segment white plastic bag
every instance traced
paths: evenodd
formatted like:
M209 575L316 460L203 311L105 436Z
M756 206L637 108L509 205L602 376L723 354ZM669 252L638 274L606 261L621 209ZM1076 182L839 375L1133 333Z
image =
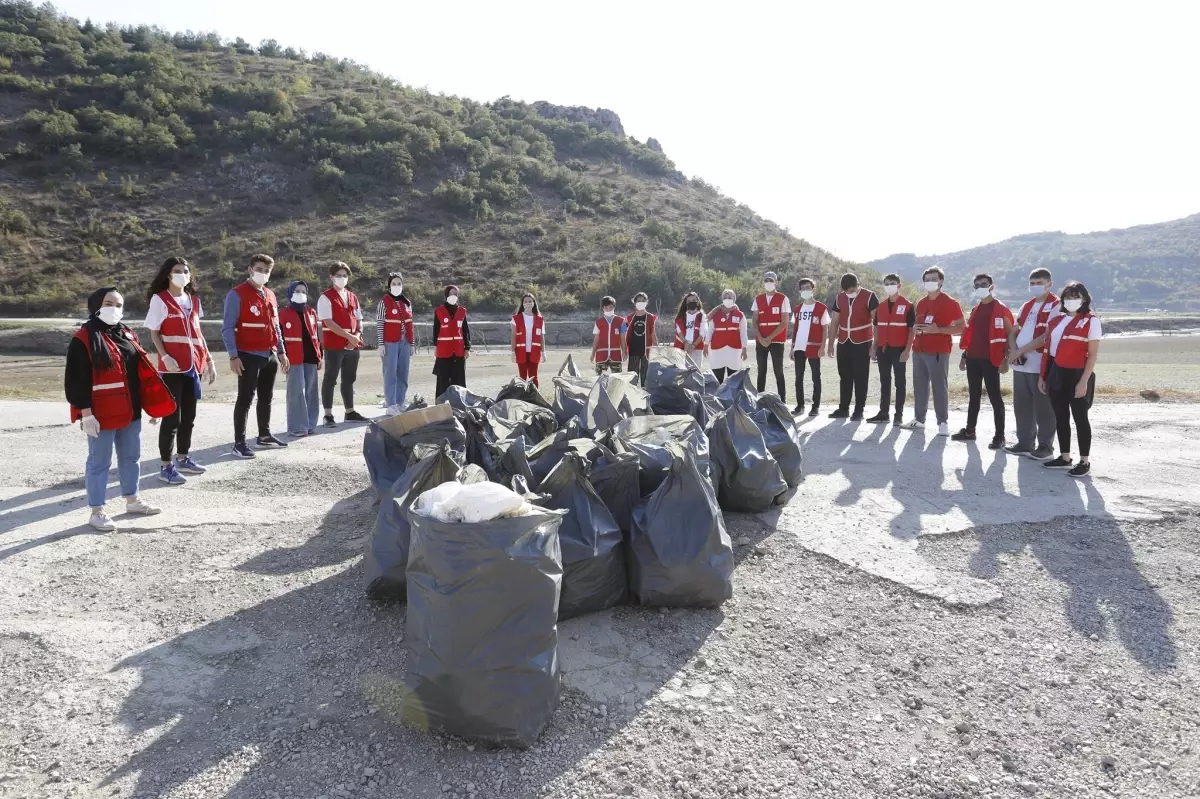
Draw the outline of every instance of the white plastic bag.
M503 517L526 515L526 501L522 496L502 485L489 482L482 482L466 485L455 483L446 483L424 492L418 499L415 508L417 512L444 522L480 523Z

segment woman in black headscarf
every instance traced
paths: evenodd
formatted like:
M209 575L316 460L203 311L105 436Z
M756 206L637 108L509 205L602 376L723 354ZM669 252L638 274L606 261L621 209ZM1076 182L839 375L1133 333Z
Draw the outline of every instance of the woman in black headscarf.
M437 378L435 395L439 398L452 385L465 387L465 360L469 355L471 343L466 309L459 305L459 286L447 285L444 289L444 303L434 309L433 339L435 346L435 359L433 373Z
M133 331L122 324L123 298L114 286L95 291L88 299L89 317L69 343L65 374L65 393L71 408L71 421L79 421L88 438L89 452L86 465L85 482L91 514L89 524L99 531L115 531L116 525L105 511L106 487L114 446L117 452L118 472L126 513L152 515L159 513L160 509L141 500L138 495L141 419L143 409L152 417L152 421L175 412L175 403L169 391L141 348Z

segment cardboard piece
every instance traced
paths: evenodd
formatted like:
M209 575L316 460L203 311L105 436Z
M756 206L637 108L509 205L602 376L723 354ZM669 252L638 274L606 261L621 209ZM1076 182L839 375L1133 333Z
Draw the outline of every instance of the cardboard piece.
M408 433L432 423L447 420L453 418L453 409L447 404L438 404L430 407L409 411L382 419L377 419L376 423L387 433L397 438Z

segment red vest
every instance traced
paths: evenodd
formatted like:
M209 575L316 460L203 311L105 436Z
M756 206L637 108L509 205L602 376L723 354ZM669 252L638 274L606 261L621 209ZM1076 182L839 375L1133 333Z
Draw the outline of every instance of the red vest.
M384 314L383 323L383 342L388 343L397 343L406 339L410 345L414 343L411 306L389 294L383 296Z
M357 296L352 292L346 290L346 299L344 303L335 288L331 288L322 293L330 301L332 312L331 320L349 333L358 333L362 327L359 318L359 302ZM328 350L342 350L352 347L345 338L331 330L326 330L323 325L322 334L322 346Z
M622 361L621 328L625 320L615 314L610 321L602 315L595 322L598 331L595 358L597 363L618 362Z
M182 309L168 290L164 290L157 295L166 306L167 316L163 321L159 332L166 354L176 362L180 370L185 372L193 368L201 375L206 371L209 359L209 355L200 326L200 301L198 296L192 295L191 313L185 316ZM159 357L158 362L159 371L166 372L165 366Z
M994 366L999 367L1003 362L1007 353L1008 337L1008 329L1013 323L1013 317L1009 308L998 300L992 299L995 306L991 319L991 330L975 330L975 319L979 309L983 304L977 304L970 314L966 327L960 338L960 349L966 352L974 335L985 335L989 337L989 354L990 360Z
M646 357L649 358L650 352L650 348L656 346L656 327L657 317L653 314L646 312L644 319L646 324ZM630 337L632 333L634 321L637 315L634 312L623 318L627 329L625 330L626 346L628 347Z
M98 419L101 430L113 430L125 428L134 420L132 398L121 352L113 342L105 336L104 341L109 351L112 366L107 369L92 368L92 385L91 412ZM136 334L126 328L125 334L139 354L138 369L141 407L152 418L162 418L175 412L176 404L172 394L150 362L146 352L140 347ZM81 327L74 337L82 342L91 359L89 335L86 327ZM83 416L79 409L71 407L70 416L72 424Z
M435 347L435 358L465 357L466 350L463 328L467 314L465 308L457 307L452 316L447 310L444 304L438 306L435 310L435 318L438 323L438 336Z
M526 331L524 315L521 311L512 316L515 327L515 350L518 363L540 363L544 344L544 318L539 315L533 315L533 331ZM526 353L526 335L531 337L531 349Z
M722 349L727 348L742 349L741 328L745 318L739 308L735 305L732 309L727 310L722 307L715 312L710 319L712 330L710 345L712 349Z
M764 294L758 295L755 300L755 309L758 315L757 330L758 335L764 338L769 337L780 324L786 320L782 313L782 309L786 298L783 293L777 291L770 295ZM787 338L786 324L783 329L768 342L786 342Z
M676 349L685 349L687 331L686 322L686 316L682 317L677 317L675 321L676 335L673 344ZM694 349L698 347L703 349L703 339L701 335L701 328L704 316L702 312L697 312L693 322L693 338L691 344L687 345Z
M235 343L239 351L254 352L269 352L275 349L277 345L276 323L278 319L278 310L276 298L272 290L264 288L261 294L253 284L245 282L234 288L240 299L239 318L235 325Z
M1035 328L1033 337L1035 340L1045 334L1050 316L1057 306L1059 301L1058 297L1052 293L1048 292L1040 298L1031 298L1024 303L1020 311L1017 323L1018 327L1024 328L1028 317L1032 310L1033 306L1039 302L1043 303L1035 320ZM1045 352L1045 345L1037 351Z
M1090 325L1094 315L1089 313L1085 315L1075 314L1065 314L1055 317L1048 322L1047 343L1056 327L1066 324L1053 359L1056 365L1063 368L1082 369L1086 366L1088 355ZM1049 359L1043 357L1041 373L1045 376Z
M303 327L306 328L316 354L318 367L323 361L323 349L317 335L317 315L314 308L306 308L303 317L289 305L280 311L280 321L286 354L290 364L299 365L304 364Z
M852 302L843 290L837 296L834 311L839 314L838 342L842 343L849 342L857 344L869 342L872 337L872 322L870 312L868 308L872 292L860 289Z
M878 347L906 348L908 342L909 334L909 328L907 318L911 305L910 301L905 298L897 296L892 303L887 300L881 301L876 310L876 318L875 340Z
M824 325L822 321L828 311L828 307L819 301L814 301L808 336L808 342L805 348L805 357L810 358L818 357L821 345L825 337ZM794 308L792 316L793 331L792 338L792 346L794 351L800 326L800 318L803 308L803 300Z

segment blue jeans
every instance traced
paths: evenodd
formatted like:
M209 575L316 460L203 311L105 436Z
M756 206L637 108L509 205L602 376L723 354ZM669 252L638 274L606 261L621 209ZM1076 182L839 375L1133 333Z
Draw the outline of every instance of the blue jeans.
M124 428L113 430L101 430L96 438L88 437L88 453L85 472L85 483L89 507L93 509L102 508L106 503L106 489L115 444L118 463L117 467L122 497L137 497L140 474L141 419L137 418Z
M319 415L320 399L318 393L317 364L292 364L286 379L287 426L290 433L302 433L315 429Z
M411 351L411 345L406 341L392 343L384 343L382 352L383 376L385 399L388 406L404 404L408 388Z

